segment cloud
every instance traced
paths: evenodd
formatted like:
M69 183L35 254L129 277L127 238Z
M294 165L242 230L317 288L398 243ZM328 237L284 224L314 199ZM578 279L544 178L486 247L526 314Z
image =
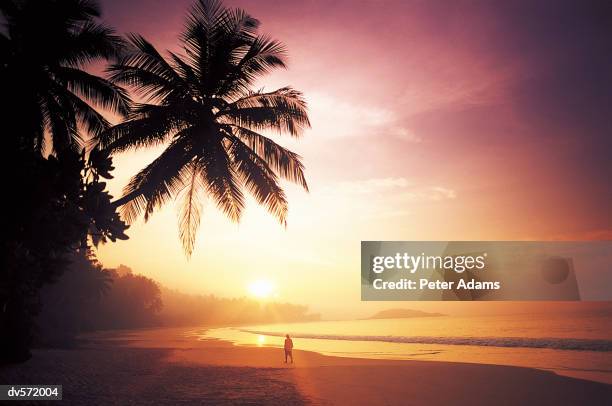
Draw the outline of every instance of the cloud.
M342 137L359 136L386 135L395 137L408 142L421 142L420 138L409 129L399 124L399 116L395 111L385 108L356 101L355 102L341 99L324 93L308 93L309 115L312 125L313 131L317 134L328 137Z
M379 209L368 214L367 217L370 219L380 220L392 218L405 217L410 215L412 211L400 209L388 209L390 210L383 209Z
M456 192L451 189L439 186L427 186L425 187L417 188L414 190L400 194L401 198L405 200L416 201L434 201L451 200L456 198Z
M552 240L571 241L597 241L612 240L612 229L597 229L593 230L580 231L567 233L557 234L547 237Z
M422 76L418 85L406 87L397 99L397 104L401 107L404 117L410 117L424 113L441 110L463 110L474 106L495 105L504 102L510 88L522 77L514 65L492 68L486 64L469 63L454 67L448 67L448 61L441 57L436 63L436 67L432 66L429 72L414 72L418 76Z
M420 204L425 204L435 202L449 202L457 197L457 193L451 188L435 185L422 185L404 177L382 177L338 182L329 184L317 193L313 193L318 204L326 209L322 212L333 213L333 221L353 224L357 219L380 220L388 220L404 218L411 216L415 207Z
M422 138L418 136L412 131L404 127L396 127L392 129L391 133L401 140L414 143L418 143L422 142Z
M352 102L339 99L330 95L322 93L311 93L308 95L309 109L309 114L312 124L313 130L322 135L339 137L348 136L364 135L373 129L386 126L394 120L394 113L389 110L356 102Z
M406 178L400 177L396 178L390 177L385 178L374 178L370 179L340 182L333 187L332 190L345 194L366 194L386 192L395 189L400 189L408 187L411 183Z
M375 178L360 180L340 182L327 190L335 193L345 195L376 195L389 197L399 202L432 201L452 200L457 197L456 191L446 187L435 185L419 185L403 177L388 177L384 178Z

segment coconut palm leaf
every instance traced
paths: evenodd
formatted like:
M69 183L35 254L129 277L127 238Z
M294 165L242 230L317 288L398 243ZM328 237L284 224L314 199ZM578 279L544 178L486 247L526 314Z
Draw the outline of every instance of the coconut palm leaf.
M306 103L301 93L287 86L270 92L252 90L251 85L273 69L285 67L286 50L283 44L258 33L259 22L243 10L226 8L220 1L198 0L192 8L180 37L181 51L163 56L144 37L133 35L129 36L129 51L109 68L110 79L121 86L127 86L145 99L145 103L134 105L126 121L95 136L99 146L110 153L164 144L169 146L158 158L132 178L116 205L122 205L122 213L130 223L142 214L147 220L154 210L172 199L180 198L179 227L182 244L188 257L192 253L204 199L210 199L231 221L239 221L245 206L245 192L249 193L283 224L287 222L288 200L278 181L283 178L308 189L300 156L282 147L261 133L265 131L285 133L298 138L309 125Z
M7 127L17 146L27 146L41 153L60 153L64 148L77 149L82 147L86 138L109 128L110 124L96 108L125 117L130 110L130 100L127 93L116 84L98 76L88 73L84 69L88 63L118 57L125 43L111 28L94 20L101 14L97 2L82 0L5 0L0 3L0 8L6 29L0 38L0 83L6 100L10 100L5 110L8 120Z

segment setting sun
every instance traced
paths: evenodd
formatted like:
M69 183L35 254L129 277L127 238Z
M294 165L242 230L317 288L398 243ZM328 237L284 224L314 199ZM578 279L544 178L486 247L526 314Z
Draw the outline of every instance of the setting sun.
M274 284L268 280L258 280L253 282L248 286L248 290L251 295L261 299L264 299L269 297L273 294L274 290Z
M62 401L69 405L122 404L143 405L212 404L367 406L380 404L550 406L612 405L612 119L612 0L362 0L358 1L198 0L0 0L0 88L3 94L2 121L3 183L0 260L0 401Z
M257 345L260 346L260 347L264 345L266 340L264 335L258 335L257 341Z

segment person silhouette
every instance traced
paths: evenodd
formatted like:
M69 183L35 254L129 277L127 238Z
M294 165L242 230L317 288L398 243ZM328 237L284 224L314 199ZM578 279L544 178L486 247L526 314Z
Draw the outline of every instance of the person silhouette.
M293 350L293 342L289 335L288 333L284 342L285 362L286 364L289 357L291 359L291 363L293 363L292 348Z

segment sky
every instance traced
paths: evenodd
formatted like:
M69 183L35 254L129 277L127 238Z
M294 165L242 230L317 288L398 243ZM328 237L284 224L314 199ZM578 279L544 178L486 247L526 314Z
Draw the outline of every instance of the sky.
M155 214L147 223L137 222L127 231L131 239L101 246L97 254L107 268L123 264L172 288L194 293L212 293L224 296L249 295L249 285L262 279L273 285L273 300L302 303L330 318L357 317L390 305L360 302L359 252L361 240L569 240L612 239L612 200L610 151L612 146L612 4L608 2L518 1L243 1L226 1L227 5L243 8L262 22L261 31L285 43L289 52L289 68L264 77L259 85L269 89L290 85L304 92L312 125L298 141L282 135L276 140L302 155L311 192L286 183L290 213L286 229L251 200L240 224L231 223L207 203L192 258L185 258L178 239L176 207L169 205ZM180 50L178 38L190 1L102 1L103 19L122 33L139 32L161 50ZM160 148L115 156L115 177L109 188L117 198L130 177L158 155ZM412 308L432 308L426 304L410 304Z

